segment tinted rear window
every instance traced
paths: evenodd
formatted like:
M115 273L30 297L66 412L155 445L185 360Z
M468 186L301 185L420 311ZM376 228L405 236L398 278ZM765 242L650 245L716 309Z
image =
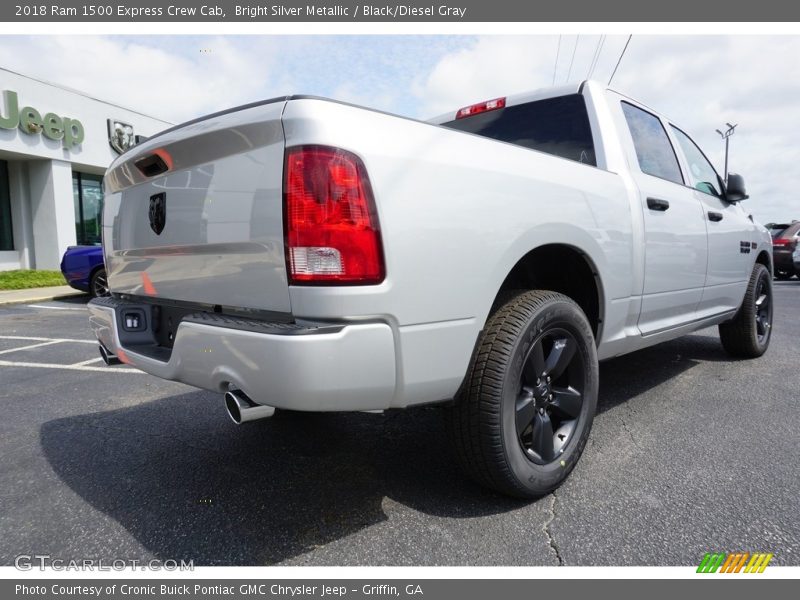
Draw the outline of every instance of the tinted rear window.
M593 140L584 98L578 94L564 96L521 104L444 123L443 126L510 143L590 165L596 166L596 160Z
M790 225L777 225L770 228L770 233L773 239L779 237Z

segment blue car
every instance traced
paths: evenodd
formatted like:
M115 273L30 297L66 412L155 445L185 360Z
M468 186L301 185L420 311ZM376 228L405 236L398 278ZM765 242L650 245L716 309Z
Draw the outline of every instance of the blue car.
M102 246L69 246L66 251L61 262L61 270L68 284L75 289L87 292L93 297L109 295L106 272L104 264Z

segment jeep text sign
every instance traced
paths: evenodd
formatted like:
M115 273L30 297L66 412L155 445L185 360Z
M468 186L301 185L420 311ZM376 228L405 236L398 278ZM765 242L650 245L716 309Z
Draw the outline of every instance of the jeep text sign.
M26 134L35 135L40 133L54 141L62 140L63 148L70 149L82 143L85 135L84 128L79 120L59 116L52 112L46 113L43 117L37 109L29 106L19 107L17 92L8 90L3 93L4 101L0 116L0 129L14 129L18 127Z

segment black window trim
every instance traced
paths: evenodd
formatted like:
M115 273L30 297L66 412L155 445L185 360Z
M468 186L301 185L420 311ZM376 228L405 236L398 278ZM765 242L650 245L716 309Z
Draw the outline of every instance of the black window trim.
M644 175L652 177L684 187L688 187L692 190L691 186L686 185L686 175L683 171L682 165L665 124L665 120L658 115L626 99L622 99L619 104L626 104L643 112L655 118L660 124L672 151L682 181L678 182L670 179L649 173L643 171L638 159L635 142L631 129L623 110L623 118L631 138L634 148L634 153L636 157L636 164L640 172ZM670 125L672 123L666 122Z
M76 223L76 241L77 245L99 245L97 244L87 244L86 226L84 216L83 180L96 181L100 183L101 191L103 190L104 176L80 171L73 170L72 175L73 183L77 182L79 217L80 223ZM101 225L101 240L102 238L102 223ZM102 218L102 209L100 213L100 218ZM78 225L80 229L78 232ZM80 232L80 236L77 235Z

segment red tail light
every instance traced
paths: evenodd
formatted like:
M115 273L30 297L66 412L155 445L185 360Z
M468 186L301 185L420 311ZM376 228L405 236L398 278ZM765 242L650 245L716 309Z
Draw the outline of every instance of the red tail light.
M284 177L284 208L286 257L290 283L305 284L343 284L360 285L380 283L386 277L378 222L374 199L365 167L358 157L347 151L324 146L302 146L287 150Z
M772 241L773 246L789 246L791 243L793 241L787 238L776 238Z
M455 119L459 119L475 115L481 113L504 108L506 104L506 98L502 97L465 107L457 111Z

